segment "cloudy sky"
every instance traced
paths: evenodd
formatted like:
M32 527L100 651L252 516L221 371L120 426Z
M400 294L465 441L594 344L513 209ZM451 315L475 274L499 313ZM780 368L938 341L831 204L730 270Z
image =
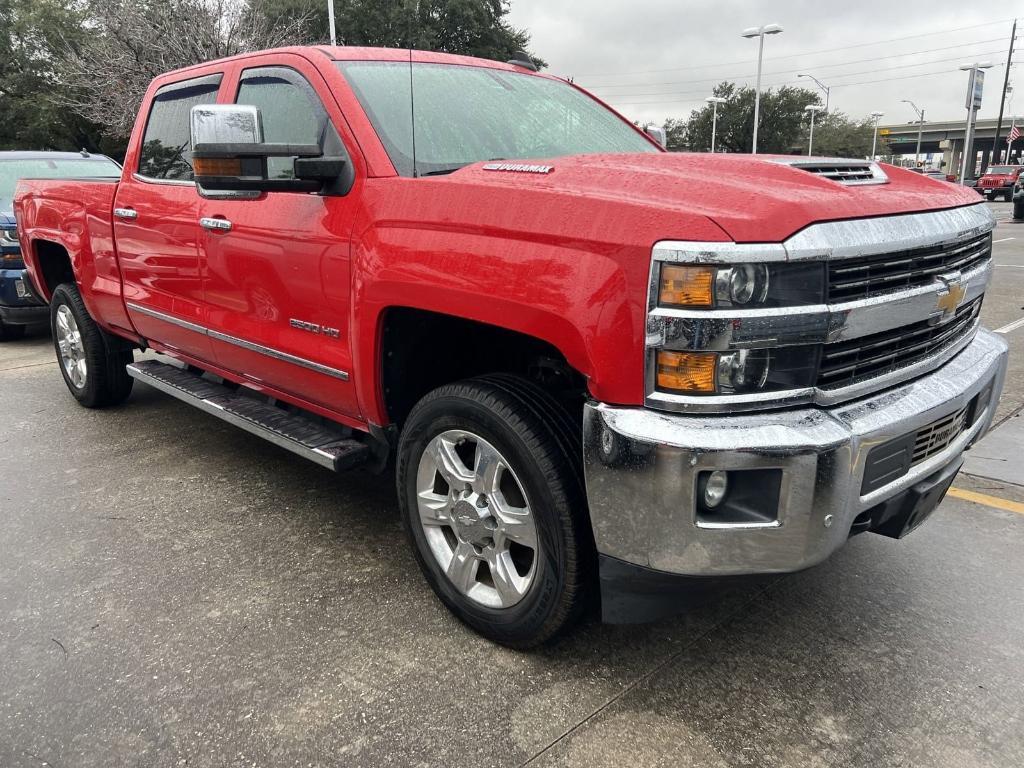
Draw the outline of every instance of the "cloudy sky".
M804 84L813 89L813 81L796 77L805 70L832 88L830 106L859 118L877 110L885 113L881 124L913 121L915 113L900 99L910 99L926 111L926 120L963 119L968 73L957 70L964 62L991 61L980 117L996 117L1004 73L1013 9L1022 7L1014 0L1003 3L972 3L961 0L859 0L850 3L831 0L589 0L512 0L511 23L531 31L533 52L547 60L552 73L573 77L632 119L660 122L667 117L685 117L709 95L714 84L724 79L753 84L758 42L739 37L745 27L774 23L782 24L784 32L766 38L763 85ZM1024 71L1020 63L1011 69L1010 83L1017 73L1021 92L1012 105L1016 113L1024 113ZM1024 26L1021 22L1015 61L1024 62Z

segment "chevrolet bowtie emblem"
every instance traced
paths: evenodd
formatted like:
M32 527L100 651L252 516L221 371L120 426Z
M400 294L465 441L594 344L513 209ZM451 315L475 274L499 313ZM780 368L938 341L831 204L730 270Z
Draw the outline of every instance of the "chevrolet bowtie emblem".
M936 308L942 315L938 318L939 322L944 322L952 318L966 296L966 287L959 272L936 276L937 280L943 285L944 291L939 292L936 303Z

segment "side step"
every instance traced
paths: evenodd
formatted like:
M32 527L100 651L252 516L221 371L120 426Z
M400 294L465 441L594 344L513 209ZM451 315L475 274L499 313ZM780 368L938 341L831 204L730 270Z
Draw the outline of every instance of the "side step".
M337 471L346 470L366 462L372 456L369 446L346 435L347 430L340 426L336 429L245 395L241 395L229 387L208 380L196 373L153 360L148 360L129 364L126 369L130 376L236 426L330 469Z

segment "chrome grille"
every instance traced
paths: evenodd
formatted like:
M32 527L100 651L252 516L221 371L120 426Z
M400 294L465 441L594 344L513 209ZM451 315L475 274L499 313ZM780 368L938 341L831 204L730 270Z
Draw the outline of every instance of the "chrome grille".
M957 308L954 319L944 324L933 325L927 320L892 330L842 342L824 345L816 385L823 389L834 389L854 384L864 379L883 375L925 359L954 344L974 332L981 309L982 297Z
M837 260L829 263L828 286L829 301L833 303L860 299L891 291L932 284L936 275L957 270L966 271L984 263L991 258L991 233L965 241L950 242L930 247L893 252L865 257Z
M911 464L915 465L945 450L962 432L967 425L968 405L956 412L935 422L918 431L915 440L914 449Z

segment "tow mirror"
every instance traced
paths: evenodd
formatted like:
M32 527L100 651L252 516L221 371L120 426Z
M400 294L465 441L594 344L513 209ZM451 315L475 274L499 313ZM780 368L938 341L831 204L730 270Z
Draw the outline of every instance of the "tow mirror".
M658 143L661 147L667 147L667 133L663 127L651 125L644 126L644 132Z
M299 145L264 142L260 112L254 105L198 105L192 108L190 118L194 179L201 192L240 192L291 191L318 192L345 172L346 158L324 156L318 145ZM268 158L293 157L292 174L271 177L268 167Z

